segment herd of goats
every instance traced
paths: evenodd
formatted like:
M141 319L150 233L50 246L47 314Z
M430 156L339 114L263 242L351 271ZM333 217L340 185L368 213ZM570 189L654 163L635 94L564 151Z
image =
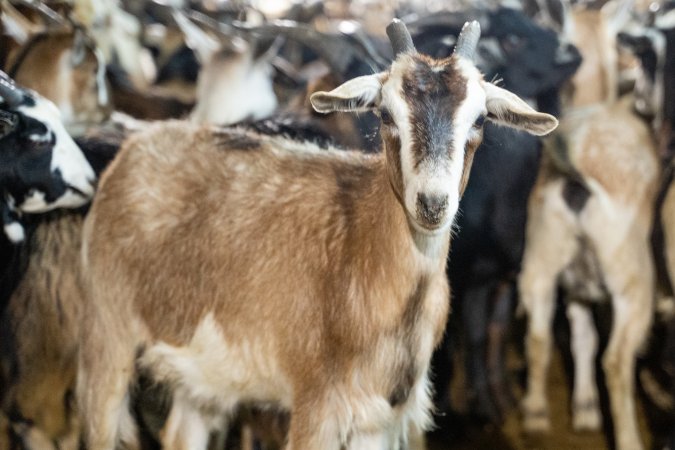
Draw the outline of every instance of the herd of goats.
M546 377L554 348L554 318L566 314L573 367L570 415L573 431L598 431L611 420L616 449L639 450L650 441L675 449L675 201L675 2L616 0L571 4L562 0L513 1L502 3L348 1L296 2L274 15L244 1L3 0L0 54L0 197L3 231L0 240L0 449L36 450L187 449L397 450L426 448L425 432L440 434L453 426L451 382L460 360L471 414L495 424L516 410L525 432L544 433L552 429ZM511 391L506 361L512 325L519 310L528 318L523 345L528 377L522 399ZM638 386L662 409L671 429L657 441L638 426ZM610 407L603 419L596 368L602 372ZM638 368L648 354L656 368ZM608 337L597 330L609 322Z

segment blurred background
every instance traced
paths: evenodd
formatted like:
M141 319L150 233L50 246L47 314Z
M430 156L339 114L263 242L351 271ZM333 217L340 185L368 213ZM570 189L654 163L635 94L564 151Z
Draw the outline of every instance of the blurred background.
M418 51L437 58L449 57L464 22L477 19L483 28L475 62L486 78L513 92L538 109L558 116L562 123L553 135L542 139L487 123L456 223L447 273L452 287L450 318L444 339L433 360L436 428L410 445L416 449L478 449L675 448L675 306L671 282L675 273L675 189L672 184L675 116L675 2L632 0L589 1L545 0L467 1L439 0L216 1L157 0L2 1L1 69L22 88L32 89L58 106L65 126L99 174L128 137L154 120L180 119L221 126L238 126L260 133L369 152L379 152L378 121L373 114L321 116L313 112L307 98L316 90L329 90L354 77L387 70L393 56L384 30L394 16L406 22ZM0 449L78 449L77 406L74 399L80 297L68 283L78 274L79 234L84 210L21 215L26 237L20 244L3 235L0 291ZM281 449L290 416L270 405L243 405L234 426L212 436L211 449ZM134 406L147 448L155 448L168 412L170 393L165 387L140 378ZM0 106L5 113L14 113L6 98ZM5 134L0 140L0 152L8 152Z

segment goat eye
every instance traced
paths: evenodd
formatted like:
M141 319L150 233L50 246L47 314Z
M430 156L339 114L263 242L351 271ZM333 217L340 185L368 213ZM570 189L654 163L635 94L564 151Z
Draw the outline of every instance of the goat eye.
M393 125L393 119L391 115L388 111L383 109L384 110L380 110L380 118L382 122L382 124L387 125Z
M474 128L478 129L482 127L485 121L485 115L481 114L475 121L473 125Z

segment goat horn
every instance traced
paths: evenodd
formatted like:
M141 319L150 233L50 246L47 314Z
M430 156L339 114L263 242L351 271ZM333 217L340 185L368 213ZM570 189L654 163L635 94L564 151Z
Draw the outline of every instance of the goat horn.
M411 54L416 52L411 36L404 22L396 18L387 26L386 32L390 40L395 58L402 53L407 53Z
M465 23L458 37L454 52L456 54L472 61L474 57L475 51L480 37L481 31L480 25L478 21L475 20L470 22Z
M18 106L23 103L23 99L24 97L22 91L16 86L11 78L4 72L0 70L0 95L4 100L6 104L10 107L14 107Z

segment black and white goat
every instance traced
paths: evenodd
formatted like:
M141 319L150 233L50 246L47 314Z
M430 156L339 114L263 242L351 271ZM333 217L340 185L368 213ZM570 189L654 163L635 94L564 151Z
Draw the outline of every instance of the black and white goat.
M24 448L43 448L51 438L58 439L60 448L76 448L77 435L68 434L68 415L63 411L69 407L66 391L57 380L74 376L76 368L51 363L47 347L57 349L56 353L63 354L69 351L61 346L68 344L67 336L78 328L69 325L72 307L80 306L57 298L53 308L36 308L36 304L54 300L51 295L62 296L61 286L74 288L75 272L69 269L58 271L59 277L44 276L46 267L70 266L78 263L76 247L71 242L80 239L80 229L66 226L45 227L42 233L44 255L34 258L26 256L33 248L22 253L18 249L30 245L23 240L30 240L33 218L55 209L79 207L90 201L94 191L94 171L82 152L65 130L58 109L48 100L36 93L16 86L9 77L0 72L0 123L2 127L0 138L0 187L2 191L3 223L6 236L0 236L0 330L0 393L1 423L7 421L8 430L0 429L0 443L17 438ZM39 336L50 336L57 339L15 339L19 335L35 333ZM55 258L63 249L73 249L69 258ZM32 370L33 365L49 368L41 372ZM14 357L20 353L29 358L26 365L21 357ZM34 343L40 348L31 348Z
M63 125L60 112L53 103L35 92L18 87L4 72L0 72L0 95L3 101L0 105L2 132L0 139L0 188L2 192L2 215L4 230L11 241L19 242L25 237L19 218L24 214L39 213L58 208L73 208L81 206L90 200L94 192L95 175L90 165Z

